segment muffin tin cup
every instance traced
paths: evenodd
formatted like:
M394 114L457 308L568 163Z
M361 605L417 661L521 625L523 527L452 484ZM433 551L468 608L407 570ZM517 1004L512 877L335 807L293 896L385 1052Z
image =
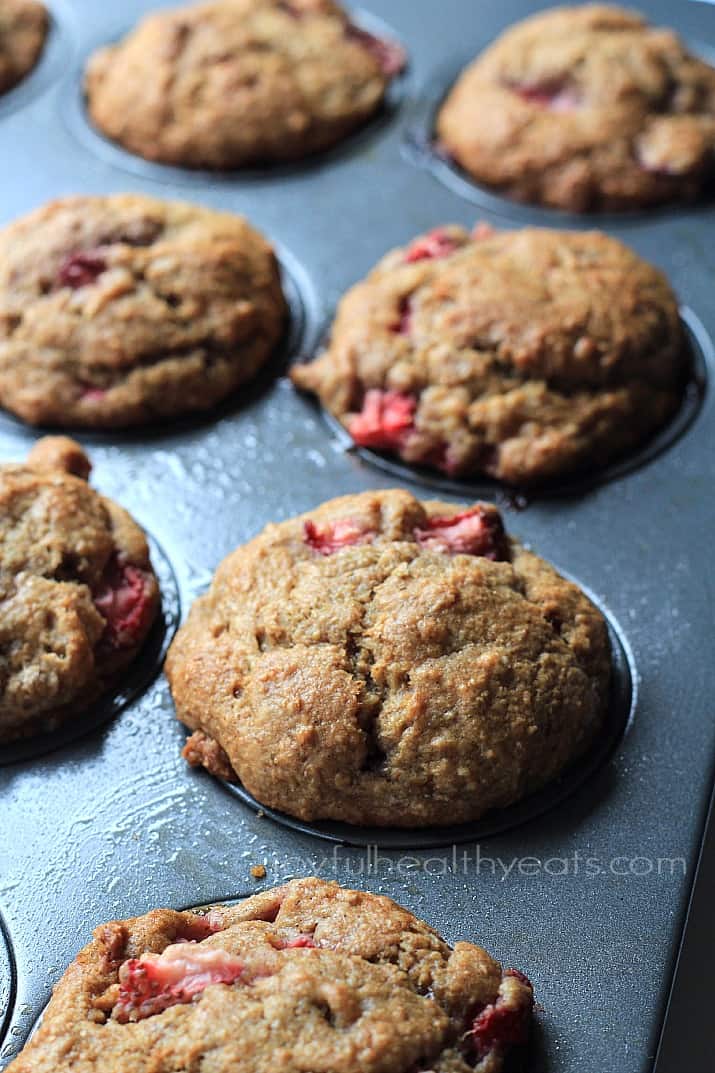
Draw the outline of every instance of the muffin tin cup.
M365 23L403 42L412 68L398 85L395 108L333 151L291 167L217 175L148 164L104 140L86 122L79 83L80 61L155 5L149 0L129 0L117 14L91 0L63 0L53 9L66 51L62 69L40 95L32 77L0 105L0 159L4 160L3 224L57 195L143 192L243 214L263 233L278 240L295 324L299 305L303 325L264 377L212 412L143 429L70 433L96 447L103 487L161 539L177 575L161 587L177 595L171 629L225 556L273 521L299 514L334 496L405 484L425 499L440 493L453 502L481 495L503 499L506 527L577 579L609 618L616 668L608 729L588 756L541 794L483 820L468 832L434 828L403 858L400 848L418 832L379 829L370 848L370 832L305 830L259 814L207 773L192 773L179 755L184 736L156 659L139 689L113 724L50 753L0 766L0 902L12 941L0 947L0 1018L5 1017L0 1069L17 1053L63 971L98 924L165 906L201 905L235 892L253 893L306 873L387 894L436 927L451 942L472 938L534 978L539 1006L529 1066L531 1073L652 1073L713 785L715 734L710 702L715 686L711 655L712 474L715 470L715 399L707 384L713 365L715 260L710 239L713 205L667 206L650 213L574 217L478 191L475 184L458 188L405 160L405 138L427 129L461 57L468 60L509 25L549 0L450 0L417 6L405 0L380 0L381 22ZM601 227L665 269L679 295L694 354L695 374L683 408L658 440L594 483L579 479L561 493L507 491L487 481L462 484L358 453L342 431L332 436L315 406L280 379L290 360L313 354L339 297L389 249L440 223L471 225L478 214L497 226ZM715 40L715 6L682 0L641 0L654 22L678 26L694 41ZM0 420L0 458L19 459L41 432L7 416ZM537 874L460 867L461 854L480 848L493 862L542 862ZM599 874L551 875L547 862L575 854L595 855L605 866ZM610 860L675 861L671 872L611 871ZM265 863L266 879L251 881L250 865ZM449 866L435 874L430 863L438 858Z
M11 943L5 923L0 915L0 1060L3 1056L3 1042L6 1032L15 997L16 985L16 975Z
M586 593L606 618L612 654L612 669L607 716L602 731L584 755L544 787L505 808L491 810L482 818L473 822L441 827L402 828L395 826L365 827L337 821L304 821L262 804L239 783L218 780L230 795L258 813L291 830L341 845L355 847L375 847L386 850L429 849L478 842L524 825L561 805L602 769L618 746L635 713L637 676L627 641L620 627L591 594Z
M276 379L283 375L297 356L313 349L323 327L319 303L308 275L298 259L288 250L273 243L280 270L282 287L288 307L288 320L282 339L271 356L254 377L211 408L143 425L133 425L126 428L108 429L85 427L67 428L49 425L33 426L6 410L0 409L0 428L25 438L60 432L68 434L84 444L143 444L205 428L248 409L272 388Z
M436 134L438 114L461 73L476 57L473 51L464 55L459 65L452 63L436 72L411 106L409 122L403 134L402 151L406 161L429 172L455 194L490 214L507 217L524 226L560 227L566 229L607 229L612 226L647 225L660 218L675 216L683 206L677 199L644 209L609 210L581 213L520 201L481 183L462 167L448 152L440 148ZM684 36L685 44L695 54L715 67L715 49L702 40ZM715 201L715 191L698 202L685 203L697 212L698 207L709 209Z
M60 749L97 730L114 719L142 695L161 672L168 648L179 624L181 612L178 584L171 563L159 545L150 534L146 534L149 546L151 562L158 581L161 594L161 603L157 618L137 656L129 666L120 672L114 685L84 712L67 720L54 731L20 739L0 746L0 768L31 760Z
M698 416L704 400L709 379L715 370L715 347L703 324L693 310L682 306L680 312L687 348L687 371L680 405L675 413L664 426L641 445L600 469L579 471L572 475L527 486L508 485L487 476L461 479L448 477L435 470L404 462L397 456L357 445L339 420L324 407L311 399L311 404L318 409L336 441L342 449L400 482L429 488L440 493L470 500L485 498L519 509L524 509L532 500L554 498L575 498L612 481L618 480L649 464L674 445L686 433Z
M300 160L249 166L227 170L184 167L148 160L129 151L103 134L93 123L88 111L83 86L85 68L91 56L97 49L119 42L133 29L132 25L124 24L116 33L97 41L86 51L68 83L61 99L62 113L71 133L82 145L105 163L138 177L158 182L193 187L224 185L259 185L277 182L335 164L344 158L363 151L395 121L404 105L409 87L409 67L391 80L380 108L368 121L334 145ZM359 7L349 11L356 26L376 35L402 43L399 35L388 23Z
M35 67L14 87L0 96L0 121L15 112L28 106L37 98L63 79L74 61L76 46L72 12L65 0L44 0L49 12L50 22L44 48Z

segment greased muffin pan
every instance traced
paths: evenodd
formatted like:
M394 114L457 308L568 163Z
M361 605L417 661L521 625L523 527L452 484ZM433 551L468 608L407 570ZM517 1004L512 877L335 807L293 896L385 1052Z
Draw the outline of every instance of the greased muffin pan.
M310 874L390 895L452 940L469 936L532 977L540 1007L528 1068L534 1073L652 1070L712 789L715 734L709 709L714 674L706 640L712 625L708 587L713 456L712 343L712 208L705 204L609 217L566 217L487 194L476 206L405 155L426 100L432 108L457 70L508 25L545 5L515 0L446 0L438 5L379 0L356 21L396 37L408 50L411 65L384 114L342 147L302 165L215 176L148 164L110 145L87 126L79 101L79 62L98 44L115 39L154 5L130 0L118 17L87 0L55 3L47 53L34 73L0 103L3 225L60 194L142 192L243 214L276 245L288 277L294 326L284 359L310 358L341 295L388 250L443 222L473 227L475 212L498 228L535 224L604 229L665 270L680 299L694 354L693 384L680 412L661 438L602 477L531 495L526 503L488 483L460 485L357 453L283 377L262 377L256 389L211 415L126 433L78 433L94 460L93 486L124 505L149 534L163 593L164 629L140 677L74 735L3 757L0 786L3 816L0 851L0 1068L15 1056L35 1024L54 984L97 923L152 909L212 903ZM609 620L615 655L615 687L608 738L584 765L508 817L495 815L470 831L428 831L420 838L395 831L310 830L295 821L287 827L179 757L185 739L158 664L178 618L207 587L218 561L268 523L299 514L336 495L402 485L425 499L434 483L456 503L480 494L499 499L508 529L586 589ZM697 1L653 0L638 5L655 22L676 27L694 48L715 45L715 9ZM6 416L0 423L0 461L23 459L39 433ZM250 867L265 864L266 879L251 879Z

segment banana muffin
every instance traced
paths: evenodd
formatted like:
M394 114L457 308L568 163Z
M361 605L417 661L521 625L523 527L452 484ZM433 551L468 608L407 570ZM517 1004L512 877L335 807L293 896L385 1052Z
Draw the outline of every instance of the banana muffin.
M380 108L391 79L404 67L405 55L397 44L377 38L352 24L340 6L330 0L222 0L149 14L125 40L95 53L86 72L86 94L90 117L101 132L130 151L149 160L186 166L222 169L298 159L330 147L361 126Z
M558 8L538 13L509 29L462 73L439 113L436 132L441 148L478 181L516 199L577 212L634 209L678 199L691 199L712 187L715 157L715 69L689 52L674 31L650 26L642 14L617 7L598 4Z
M2 0L0 7L0 95L18 84L36 65L43 50L49 27L49 20L46 8L36 0Z
M88 487L90 463L79 445L64 437L46 437L35 444L25 464L0 465L0 743L55 729L79 715L115 682L116 676L136 658L159 609L159 591L143 532L124 509Z
M463 940L450 947L432 928L386 897L350 890L310 877L254 896L232 907L219 906L203 913L155 910L141 917L100 926L57 986L37 1032L7 1073L164 1073L204 1069L213 1073L386 1073L500 1073L528 1042L533 1010L533 987L523 972L502 968L484 949Z
M506 806L556 776L589 747L602 728L609 703L610 653L606 621L579 588L505 533L498 510L489 504L463 505L419 501L406 491L391 490L341 497L297 518L273 526L223 560L208 593L196 601L170 649L166 668L179 719L193 731L183 752L188 761L226 779L238 779L259 802L306 820L333 819L362 825L435 826L475 820L489 809Z
M532 229L497 232L480 223L471 234L457 226L436 229L384 257L366 279L353 287L341 301L326 351L313 362L295 366L291 375L296 386L315 393L361 447L399 455L403 460L462 477L485 474L511 484L527 486L579 470L595 470L644 441L668 420L681 401L687 363L677 301L664 275L618 241L603 234Z
M124 427L209 409L255 375L272 355L285 330L287 312L278 265L271 246L243 218L177 202L164 202L140 195L80 196L56 200L0 231L0 404L29 423L62 426Z

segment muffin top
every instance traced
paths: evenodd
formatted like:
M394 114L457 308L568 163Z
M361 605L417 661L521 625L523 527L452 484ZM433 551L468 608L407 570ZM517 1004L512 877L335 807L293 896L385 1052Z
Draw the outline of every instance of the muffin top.
M26 76L36 65L44 46L49 26L49 20L46 8L37 0L3 0L0 9L0 94L12 88Z
M286 309L277 262L269 244L243 218L179 202L165 202L138 194L103 197L69 197L52 202L0 231L0 404L30 423L63 426L123 427L210 408L255 374L272 354L285 329Z
M603 234L532 229L496 232L482 223L471 234L459 227L438 228L384 257L366 279L352 288L341 301L326 351L313 362L293 367L292 378L299 387L315 392L359 444L458 476L485 474L513 484L531 484L579 469L597 467L650 436L672 413L681 399L684 361L683 338L676 299L663 274L618 241Z
M63 437L45 437L34 446L25 464L0 465L0 743L52 729L87 707L111 682L115 673L135 659L158 611L159 593L144 534L125 510L88 487L90 463L79 445Z
M188 166L221 169L300 158L333 145L363 123L379 108L391 79L404 65L405 55L397 45L379 39L353 25L339 5L329 0L223 0L149 14L126 39L97 53L91 60L85 77L89 115L100 130L132 152L151 160Z
M519 199L575 211L635 208L679 198L693 198L712 183L715 142L715 69L689 52L673 30L651 27L641 14L616 7L596 4L553 9L537 14L510 28L463 72L439 113L436 133L444 149L477 180Z
M238 777L258 801L305 820L332 819L358 824L418 827L474 820L490 808L505 806L549 780L589 746L604 722L610 673L609 643L604 618L575 585L561 578L551 566L505 535L498 510L487 503L469 506L419 501L406 491L393 490L341 497L301 516L268 528L221 563L209 592L197 600L171 648L166 667L179 718L195 732L185 750L186 757L224 777Z
M59 983L35 1036L7 1073L147 1073L169 1073L204 1066L213 1073L305 1073L395 1073L428 1069L437 1073L500 1073L509 1054L528 1039L533 1001L532 985L520 971L503 969L480 947L461 941L452 949L435 931L386 897L349 890L317 879L299 879L229 907L217 907L204 914L158 910L139 918L102 925Z

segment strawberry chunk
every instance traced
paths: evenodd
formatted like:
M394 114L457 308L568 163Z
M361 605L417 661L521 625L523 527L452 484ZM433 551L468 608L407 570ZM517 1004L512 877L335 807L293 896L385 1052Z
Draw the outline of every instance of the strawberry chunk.
M472 230L471 234L472 240L479 241L490 237L496 234L496 229L490 224L485 221L478 221Z
M396 319L391 326L391 330L396 334L408 336L411 330L412 314L412 302L410 296L405 296L400 301L398 308L398 314Z
M151 596L148 576L139 568L123 560L120 556L114 555L106 566L100 586L94 597L95 606L107 621L103 638L114 648L131 647L147 627L153 613L154 603Z
M84 385L82 388L80 397L82 401L92 402L96 402L101 400L105 397L107 393L105 389L94 387L90 385Z
M405 69L407 62L407 55L404 49L396 42L378 37L350 23L346 27L346 35L369 52L377 62L386 78L393 78Z
M289 941L282 940L276 937L272 940L272 944L277 949L317 949L317 946L310 935L303 934Z
M100 275L106 271L107 264L100 250L94 249L78 251L65 257L60 266L57 276L57 286L66 287L77 289L94 283Z
M472 1026L468 1034L476 1061L480 1061L492 1051L498 1049L504 1052L512 1048L522 1046L527 1043L533 1002L514 1005L510 1005L500 994L495 1002L484 1007L476 1013ZM516 977L533 992L532 985L526 976L516 970L507 970L504 975Z
M468 510L449 516L438 516L428 519L426 529L415 529L415 537L420 545L430 550L445 552L452 554L467 554L479 556L495 561L508 559L508 547L501 517L497 511L478 505Z
M150 953L126 961L119 969L119 997L113 1011L113 1018L121 1023L135 1022L162 1012L172 1006L190 1003L209 986L215 984L232 984L239 981L247 982L243 963L234 955L219 947L201 947L191 943L182 942L167 947L160 955Z
M346 547L370 542L375 533L362 523L349 519L340 519L320 527L310 520L304 524L304 542L321 555L328 556Z
M575 91L563 82L552 82L539 83L514 83L509 87L524 101L540 108L556 112L568 112L576 110L579 106L580 101Z
M348 422L348 430L355 442L361 446L382 449L397 448L402 447L413 428L416 400L411 396L395 391L386 391L379 389L371 389L366 392L361 412L351 417Z
M416 239L405 250L404 259L405 263L415 263L423 260L436 259L448 256L459 248L459 243L442 228L436 228Z

